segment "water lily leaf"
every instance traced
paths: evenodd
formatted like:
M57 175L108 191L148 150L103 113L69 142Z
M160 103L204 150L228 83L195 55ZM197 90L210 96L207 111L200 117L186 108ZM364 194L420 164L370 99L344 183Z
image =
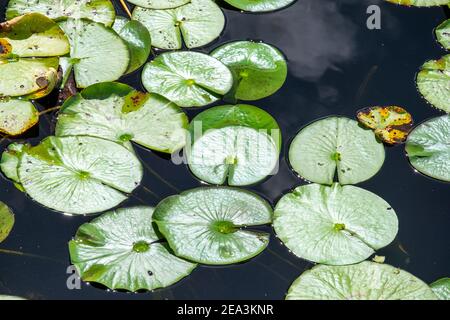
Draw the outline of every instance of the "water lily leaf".
M310 181L322 184L332 184L337 170L339 184L355 184L367 180L377 173L384 162L385 154L383 144L378 142L373 132L359 127L358 122L344 117L330 117L316 121L302 129L296 136L291 144L289 152L289 160L292 167L299 175Z
M188 119L178 106L162 97L155 94L142 93L126 85L117 83L101 83L90 86L77 95L71 98L64 104L58 117L56 128L56 136L90 135L122 143L133 141L145 147L162 152L171 153L182 148L186 141L186 132L188 125Z
M181 52L170 52L162 54L146 65L143 70L142 79L144 86L149 92L153 92L159 94L172 101L181 107L205 106L220 99L219 97L226 94L231 88L233 84L233 78L231 72L226 66L216 59L202 53L183 51Z
M276 206L274 217L274 228L278 236L295 255L314 262L332 265L340 265L356 263L365 260L377 250L386 246L393 241L398 231L398 220L395 212L387 202L373 193L354 186L341 186L335 183L331 187L315 184L297 187L293 192L282 197Z
M438 26L435 31L437 40L446 50L450 50L450 19L448 19Z
M191 273L196 265L176 257L167 249L161 238L153 227L152 220L154 209L150 207L134 207L108 212L88 223L84 224L79 228L75 237L69 244L70 256L72 261L81 277L84 281L101 283L111 289L123 289L131 291L144 290L152 290L169 286L175 283Z
M390 144L396 144L403 143L406 139L413 125L413 120L411 114L401 107L395 106L391 106L383 107L377 106L363 109L357 112L357 117L360 123L373 130L378 138L379 138L384 142Z
M47 16L52 19L59 20L63 20L67 18L79 19L86 18L96 22L99 22L109 26L114 22L115 14L114 6L110 0L27 0L10 0L6 12L7 20L27 13L37 12Z
M416 79L418 90L428 102L437 108L450 113L450 55L446 55L439 60L432 60L425 63L418 74Z
M245 11L256 12L265 12L274 11L285 7L291 4L297 0L224 0L228 3L234 7Z
M186 4L190 2L190 0L129 0L129 2L136 5L137 6L145 8L154 9L169 9L178 7Z
M389 265L365 261L358 264L346 266L333 266L319 265L305 272L298 278L294 282L290 288L286 297L287 300L436 300L437 298L430 288L421 280L407 272Z
M13 213L7 205L0 201L0 243L6 239L10 233L14 225L15 221L14 215Z
M234 72L235 80L235 98L243 100L258 100L269 96L273 94L281 88L285 81L287 76L287 65L283 54L277 49L267 44L259 42L243 41L237 41L222 46L214 50L211 55L229 67Z
M273 137L277 144L278 150L280 150L282 139L279 125L271 115L265 111L255 106L244 104L239 104L235 105L226 105L213 107L204 111L199 114L191 121L190 128L191 137L195 140L201 136L201 134L211 129L218 129L230 126L243 126L252 128L258 130L262 130Z
M37 110L34 105L30 102L21 100L13 99L7 100L0 100L0 133L12 136L17 136L25 132L32 127L38 122L39 118L39 114Z
M433 178L449 182L450 180L450 146L449 142L450 132L450 115L444 115L444 116L433 118L421 124L412 131L407 140L405 148L411 165L420 172Z
M96 23L88 20L84 20L67 19L66 21L60 22L60 26L65 32L69 39L71 45L70 60L73 66L76 83L79 88L84 88L90 85L101 82L114 81L121 77L127 71L130 60L130 55L127 44L116 32L100 23Z
M450 278L443 278L433 282L430 286L431 288L435 294L441 300L450 300Z
M205 182L218 185L226 182L230 185L235 186L242 186L254 184L264 179L273 173L276 168L278 163L279 151L272 137L263 131L241 126L230 126L219 129L209 130L193 143L190 152L187 152L189 168L196 177Z
M147 29L143 24L136 20L130 21L124 17L118 16L115 21L112 27L120 36L123 40L127 43L130 54L130 59L129 66L126 73L130 73L136 70L142 66L147 60L150 54L151 50L151 39L150 34Z
M8 295L0 295L0 300L4 300L8 301L9 299L9 301L14 300L27 300L21 297L14 296Z
M215 2L211 0L192 0L187 4L174 9L160 10L156 10L139 7L135 8L132 16L134 20L138 20L147 27L151 35L153 46L162 49L181 49L183 41L187 48L195 48L207 45L214 40L219 37L225 25L225 18L223 12Z
M69 214L86 214L104 211L116 206L127 198L126 194L131 193L139 184L142 178L143 170L139 161L133 153L124 147L114 142L93 137L79 136L75 137L49 137L45 139L37 146L22 149L18 171L18 177L25 191L32 199L49 208Z
M27 145L16 143L11 143L3 153L0 162L0 168L3 173L8 179L12 180L16 183L20 184L20 180L18 174L18 168L22 151Z
M207 188L203 187L183 192L179 195L168 197L157 205L154 215L154 220L176 255L200 263L212 265L221 265L241 262L249 259L257 255L265 249L269 242L269 234L248 229L246 228L270 223L272 218L272 210L269 204L258 196L250 192L233 188L223 187L213 187Z
M408 6L427 7L445 5L449 4L449 0L385 0L385 1L396 4Z

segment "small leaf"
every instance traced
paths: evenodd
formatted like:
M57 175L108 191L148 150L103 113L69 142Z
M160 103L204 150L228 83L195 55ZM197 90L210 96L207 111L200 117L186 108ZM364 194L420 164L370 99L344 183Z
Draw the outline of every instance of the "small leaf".
M297 0L224 0L229 4L237 8L245 11L256 12L268 12L277 10L285 7L295 2Z
M444 48L447 50L450 50L450 19L448 19L438 26L435 31L437 40L442 46Z
M12 99L7 100L0 100L0 132L10 136L17 136L25 132L32 127L38 122L39 118L39 114L36 108L31 102L22 100Z
M11 211L7 205L2 202L0 202L0 243L6 239L10 233L14 225L15 219L13 212Z
M432 283L430 286L434 293L438 296L440 300L450 300L450 278L442 278Z

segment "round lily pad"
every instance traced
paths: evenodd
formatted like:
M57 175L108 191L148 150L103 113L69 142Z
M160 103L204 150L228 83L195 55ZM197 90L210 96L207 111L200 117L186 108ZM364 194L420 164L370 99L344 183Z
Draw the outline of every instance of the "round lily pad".
M159 94L172 101L181 107L196 107L208 105L218 100L230 90L233 84L233 77L230 71L226 66L216 59L202 53L185 51L179 52L169 52L160 55L146 65L143 70L142 81L144 86L149 92L153 92Z
M168 197L158 204L155 210L154 219L162 233L177 256L200 263L212 265L221 265L241 262L249 259L257 255L265 249L269 242L270 234L246 228L270 223L272 219L272 210L269 204L258 196L250 192L233 188L223 187L204 187L186 191L179 195Z
M302 129L292 141L289 151L289 160L292 167L299 175L310 181L322 184L332 184L337 170L339 184L355 184L369 179L379 171L384 161L385 155L383 143L378 142L373 132L360 127L357 121L342 117L329 117L314 122Z
M36 201L49 208L69 214L88 214L104 211L116 206L126 199L128 194L132 192L139 184L142 178L143 170L139 161L133 153L121 145L114 142L93 137L82 136L72 137L52 137L45 138L38 146L23 148L19 161L18 172L19 180L27 194Z
M450 19L448 19L438 26L435 31L437 40L442 46L444 48L447 50L450 50Z
M446 55L439 60L432 60L425 63L418 74L416 79L418 90L428 102L437 108L450 113L450 103L449 105L450 97L450 55Z
M286 297L287 300L436 300L437 298L430 288L424 282L407 272L389 265L365 261L358 264L346 266L331 266L319 265L305 272L298 278L294 282L290 288Z
M241 41L237 41L222 46L214 50L211 55L229 67L234 72L235 89L235 98L242 100L258 100L269 96L273 94L281 88L285 81L287 76L287 65L283 54L277 49L270 45L261 42Z
M86 18L96 22L99 22L109 26L113 23L115 16L115 10L111 0L28 0L10 0L6 12L7 20L30 12L37 12L45 15L52 19L61 20L68 18L68 17L76 19Z
M276 206L274 216L274 229L278 236L295 255L314 262L332 265L340 265L356 263L365 260L377 250L386 246L394 240L398 230L398 220L394 210L388 203L378 196L366 190L353 186L341 186L335 183L331 187L315 184L298 187L292 192L282 197Z
M447 0L385 0L385 1L396 4L408 6L427 7L445 5L446 5L450 2Z
M247 127L239 126L230 126L219 129L209 130L193 143L190 152L187 153L189 168L196 177L205 182L218 185L226 183L232 186L243 186L257 183L274 173L278 163L279 152L273 139L266 132Z
M162 152L171 153L182 148L186 141L186 132L188 125L188 119L178 106L162 97L155 94L143 93L135 90L127 85L118 83L101 83L90 86L65 102L58 117L56 128L56 136L88 135L103 138L121 143L133 141L145 147Z
M93 22L88 20L68 19L59 23L69 39L71 45L70 56L70 62L73 67L76 83L79 88L84 88L90 85L101 82L114 81L120 78L128 70L130 59L130 53L126 43L116 32L100 23Z
M22 100L12 99L7 100L0 100L0 133L12 136L16 136L21 134L25 132L32 127L38 122L39 118L39 114L36 108L31 102Z
M441 300L450 300L450 278L443 278L433 282L430 286L431 288L435 294Z
M174 9L160 10L156 10L139 7L135 8L132 16L134 20L138 20L147 27L151 35L153 46L162 49L181 49L184 42L187 48L194 48L204 46L208 44L219 37L225 25L225 18L223 12L215 2L211 0L192 0L187 4Z
M444 116L433 118L421 124L412 131L407 140L405 148L411 165L420 172L433 178L449 182L450 180L450 146L449 142L450 132L450 115L444 115Z
M178 7L186 4L190 2L190 0L129 0L129 2L136 5L137 6L145 8L154 9L169 9Z
M126 43L128 47L130 54L130 60L128 68L126 73L130 73L136 70L142 66L147 60L151 52L151 39L150 34L145 26L140 22L135 20L131 21L125 17L117 16L114 23L112 27L121 37Z
M6 239L10 233L14 225L15 221L14 215L10 208L7 205L0 201L0 243Z
M224 0L228 3L234 7L245 11L256 12L265 12L274 11L285 7L291 4L297 0Z
M88 223L82 225L78 230L74 239L69 242L69 248L71 260L81 277L84 281L101 283L111 289L122 289L131 291L144 290L152 290L169 286L177 282L191 273L196 265L181 259L173 255L162 240L152 223L153 207L134 207L108 212Z

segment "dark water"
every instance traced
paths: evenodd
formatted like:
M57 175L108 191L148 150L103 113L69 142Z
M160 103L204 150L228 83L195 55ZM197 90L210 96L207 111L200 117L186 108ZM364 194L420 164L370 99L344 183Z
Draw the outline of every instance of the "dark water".
M261 15L240 13L225 8L228 23L226 29L219 41L204 49L208 51L223 42L241 39L263 40L279 47L288 56L290 72L286 84L276 95L253 103L273 114L283 130L284 146L279 174L252 189L268 198L274 205L283 193L302 183L288 168L285 157L289 141L301 127L318 118L334 114L354 117L356 110L365 106L396 104L407 108L413 115L417 124L441 113L431 108L416 92L414 78L419 66L426 60L446 54L434 40L433 29L446 18L443 8L422 9L399 7L376 0L299 0L296 4L282 11ZM0 294L10 294L39 299L175 299L282 299L291 282L312 264L295 257L274 238L267 250L255 259L243 264L225 267L199 267L187 278L172 287L151 293L134 294L110 292L84 283L81 290L68 290L66 284L69 259L67 244L79 226L92 217L70 217L44 209L14 188L10 182L0 178L0 198L14 209L17 222L10 237L0 245L1 249L14 250L45 257L46 259L0 253ZM449 210L449 185L428 178L414 172L405 157L403 147L387 148L387 159L382 169L374 178L358 185L381 196L393 206L400 220L400 228L397 240L377 254L386 256L386 262L409 271L427 282L450 275ZM141 186L123 206L142 204L155 205L164 197L200 185L185 166L175 166L166 158L146 150L138 149L138 153L148 168L143 185L158 195L152 195ZM369 31L366 27L366 10L369 4L380 4L382 13L382 30ZM52 132L53 124L50 116L41 119L39 137L30 140L34 143ZM139 71L122 80L142 90ZM43 107L51 107L50 98L42 102ZM189 110L191 119L199 110ZM159 173L162 179L156 177L151 171ZM6 1L0 0L2 9ZM3 141L2 149L8 144Z

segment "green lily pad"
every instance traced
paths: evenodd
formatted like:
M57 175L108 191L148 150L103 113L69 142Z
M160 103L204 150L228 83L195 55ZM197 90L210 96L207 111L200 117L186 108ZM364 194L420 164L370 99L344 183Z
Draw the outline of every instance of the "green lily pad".
M189 168L196 177L205 182L218 185L227 183L232 186L240 186L251 185L261 181L275 172L278 163L279 151L272 137L266 133L252 128L240 126L230 126L219 129L209 130L193 143L190 152L187 153Z
M214 40L219 37L225 25L225 18L223 12L215 2L211 0L192 0L187 4L174 9L160 10L156 10L139 7L135 8L132 16L134 20L138 20L147 27L151 35L153 46L158 48L171 50L176 49L182 49L183 41L187 48L195 48L205 46Z
M49 137L43 140L37 147L24 147L20 156L18 171L19 180L24 190L32 199L49 208L69 214L88 214L104 211L116 206L126 199L128 194L132 192L139 184L142 178L143 170L139 161L133 153L121 145L114 142L93 137L79 136L75 137Z
M442 46L444 48L447 50L450 50L450 19L448 19L438 26L435 31L437 40Z
M0 162L0 168L4 175L9 179L15 182L20 184L20 180L18 176L18 168L20 160L20 156L25 146L24 144L12 143L7 148L3 153Z
M433 282L430 286L431 288L435 294L441 300L450 300L450 278L443 278Z
M147 60L151 52L151 39L150 34L145 26L140 22L135 20L131 21L124 17L118 16L115 21L112 27L121 37L127 44L130 54L130 61L129 66L126 73L130 73L136 70L142 66Z
M15 218L13 213L7 205L0 201L0 243L6 239L10 233L13 227L15 222Z
M229 67L234 72L235 84L235 98L243 100L258 100L269 96L273 94L281 88L285 81L287 76L287 66L286 61L282 53L277 49L270 45L261 42L241 41L237 41L222 46L214 50L211 55Z
M116 32L100 23L94 22L87 20L66 19L68 20L60 22L60 26L65 32L69 39L71 46L70 57L70 61L73 67L76 83L79 88L83 88L96 83L114 81L120 78L128 69L130 61L130 53L126 43Z
M170 252L153 226L152 222L153 208L149 207L134 207L121 209L105 213L91 222L82 225L78 230L75 237L69 244L70 257L80 276L84 281L101 283L111 289L123 289L131 291L144 290L152 290L169 286L177 282L191 273L197 265L176 257Z
M11 136L17 136L25 132L32 127L38 122L39 118L39 114L37 110L34 105L30 102L21 100L13 99L7 100L0 100L0 133L2 133Z
M43 14L52 19L59 20L63 20L70 17L76 19L86 18L96 22L99 22L109 26L114 22L115 14L114 6L110 0L27 0L10 0L6 12L7 20L27 13L36 12Z
M425 7L438 6L445 5L449 4L449 0L385 0L385 1L396 4L401 5L410 6Z
M314 262L332 265L340 265L356 263L365 260L377 250L386 246L393 241L398 231L398 220L395 212L388 203L378 196L366 190L353 186L341 186L335 183L331 187L315 184L297 187L293 192L282 197L276 206L274 217L274 228L278 236L295 255Z
M153 217L161 232L166 238L170 246L177 256L200 263L212 265L220 265L236 263L245 261L257 255L265 249L269 242L270 235L266 233L247 229L247 227L269 224L272 219L272 210L269 204L258 196L250 192L233 188L223 187L213 187L207 188L203 187L186 191L179 195L168 197L158 204Z
M21 297L8 295L7 295L0 295L0 300L10 301L15 300L27 300Z
M444 115L444 116L433 118L421 124L412 131L408 137L405 148L411 165L420 172L433 178L445 181L450 182L450 146L449 142L450 132L450 115Z
M290 288L286 297L287 300L436 300L437 298L430 288L424 282L407 272L389 265L365 261L358 264L346 266L331 266L319 265L305 272L298 278L294 282Z
M428 102L437 108L449 113L450 111L450 69L450 55L446 55L439 60L432 60L425 63L418 74L416 79L418 90Z
M65 102L58 117L56 128L56 136L63 136L88 135L106 139L121 143L132 141L145 147L162 152L171 153L182 148L186 141L186 132L188 125L188 118L175 104L158 95L139 92L125 84L115 83L101 83L90 86Z
M294 139L289 150L289 160L292 167L299 175L310 181L322 184L332 184L337 170L339 184L355 184L367 180L377 173L383 164L385 156L383 143L378 142L373 132L360 127L357 121L342 117L329 117L314 122L301 130Z
M137 6L150 9L170 9L178 7L186 4L190 2L190 0L129 0L129 2L136 5Z
M179 52L169 52L160 55L146 65L143 70L142 79L143 85L149 92L153 92L159 94L172 101L181 107L191 107L204 106L212 103L218 100L232 88L233 82L233 77L230 71L226 66L216 59L202 53L185 51Z
M228 3L234 7L245 11L254 12L265 12L274 11L285 7L291 4L297 0L224 0Z

